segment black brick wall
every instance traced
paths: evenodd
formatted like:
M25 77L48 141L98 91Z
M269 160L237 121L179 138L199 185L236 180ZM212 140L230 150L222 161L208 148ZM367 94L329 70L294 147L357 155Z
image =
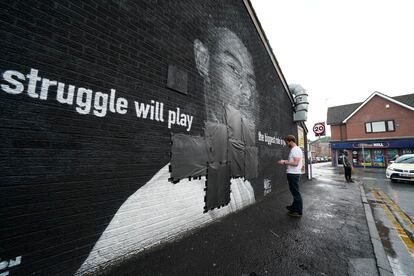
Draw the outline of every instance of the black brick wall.
M169 162L171 132L186 132L184 128L175 126L169 130L165 123L139 119L135 115L133 100L147 103L153 100L163 102L166 110L180 107L182 111L195 116L190 134L201 135L205 118L202 80L196 71L194 63L193 42L195 38L203 38L203 32L208 24L228 26L241 38L253 57L258 94L257 129L269 135L282 137L290 133L297 134L296 125L292 122L293 110L288 97L242 1L108 1L2 1L0 12L0 74L12 69L26 75L33 68L39 70L40 77L109 94L115 88L117 97L127 98L129 104L127 114L123 115L109 112L102 118L90 114L82 115L75 111L75 105L65 105L55 101L56 89L51 89L47 100L33 99L26 94L27 80L23 82L24 92L17 95L9 94L0 89L0 189L1 197L0 262L22 256L21 264L9 269L11 275L37 274L42 275L73 274L79 267L121 204L133 193L143 185L163 166ZM273 191L285 188L284 168L275 166L275 161L287 151L278 145L259 144L259 177L253 184L257 201L263 196L263 178L272 178ZM188 95L166 88L168 65L175 65L188 73ZM1 77L1 85L9 84Z

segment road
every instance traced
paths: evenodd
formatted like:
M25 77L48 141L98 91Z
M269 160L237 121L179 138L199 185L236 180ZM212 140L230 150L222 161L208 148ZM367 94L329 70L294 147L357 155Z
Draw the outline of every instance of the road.
M394 274L399 276L410 275L414 275L414 183L404 182L393 183L386 179L384 169L366 169L360 168L354 170L353 177L357 182L363 185L367 197L372 210L376 225L389 261ZM345 181L342 167L334 168L328 163L321 163L319 164L313 164L313 176L319 179L336 180Z

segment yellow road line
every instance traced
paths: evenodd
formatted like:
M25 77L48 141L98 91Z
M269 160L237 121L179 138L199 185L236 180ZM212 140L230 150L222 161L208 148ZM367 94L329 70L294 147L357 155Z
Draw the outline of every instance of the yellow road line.
M391 211L386 204L382 203L381 202L381 197L379 192L378 191L374 192L374 190L372 193L376 199L378 203L383 209L386 215L391 222L398 235L409 252L412 258L414 259L414 244L411 240L407 235L402 227L393 215Z
M378 192L380 195L393 210L401 217L411 230L412 231L414 231L414 224L411 220L399 207L390 197L383 192L382 191L378 191Z

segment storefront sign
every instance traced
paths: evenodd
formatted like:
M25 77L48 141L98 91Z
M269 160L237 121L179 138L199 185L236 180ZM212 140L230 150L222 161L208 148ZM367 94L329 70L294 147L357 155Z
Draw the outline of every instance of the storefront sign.
M365 148L414 148L414 139L396 139L394 140L381 140L377 141L369 140L362 141L336 142L331 142L331 148L334 149L343 149L362 148L362 144Z
M351 146L354 148L387 148L389 147L389 143L385 142L379 142L375 143L355 143Z

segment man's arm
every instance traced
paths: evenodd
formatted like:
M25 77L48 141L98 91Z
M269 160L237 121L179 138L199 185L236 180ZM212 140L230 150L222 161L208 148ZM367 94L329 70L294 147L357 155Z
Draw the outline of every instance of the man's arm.
M345 162L344 166L349 167L350 167L350 164L349 159L346 155L344 158L344 162Z
M352 158L349 158L348 156L348 162L350 167L352 168L353 167Z
M278 164L284 165L297 166L299 164L301 157L293 157L293 162L288 162L288 160L280 160L279 159Z
M293 157L293 162L288 162L284 163L287 165L296 166L299 164L301 157Z

